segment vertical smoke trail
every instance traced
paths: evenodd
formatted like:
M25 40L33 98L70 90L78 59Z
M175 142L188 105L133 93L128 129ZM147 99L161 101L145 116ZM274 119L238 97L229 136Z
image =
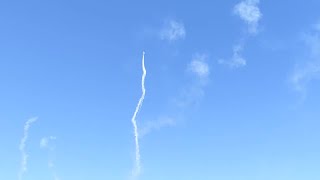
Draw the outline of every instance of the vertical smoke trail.
M27 163L28 155L25 149L26 145L26 142L28 138L28 132L31 125L33 123L38 119L36 118L37 117L29 119L25 124L24 129L24 135L20 142L19 149L21 153L22 158L21 161L21 165L20 170L18 174L18 180L22 180L23 175L27 170Z
M146 90L145 89L145 83L146 71L144 63L144 58L145 52L143 52L142 63L142 71L143 69L142 82L141 86L142 88L142 96L141 96L137 105L135 111L131 120L134 128L135 146L135 168L134 173L133 171L135 177L138 177L140 173L141 169L140 160L140 155L139 138L138 129L136 119L136 117L142 105L145 95Z

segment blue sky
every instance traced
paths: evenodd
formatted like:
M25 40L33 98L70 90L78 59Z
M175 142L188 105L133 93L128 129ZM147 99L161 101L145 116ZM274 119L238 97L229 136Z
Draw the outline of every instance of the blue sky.
M320 73L320 2L316 0L273 1L255 0L197 1L111 1L94 0L90 1L41 1L37 0L23 1L12 0L0 2L0 145L0 179L34 180L38 179L69 180L105 179L120 180L138 179L143 180L210 179L229 180L287 180L320 179L320 111L319 107ZM135 169L135 150L134 131L131 120L141 94L142 56L145 50L145 65L147 72L145 81L146 95L136 119L138 127L141 162L141 171L135 176L131 174Z

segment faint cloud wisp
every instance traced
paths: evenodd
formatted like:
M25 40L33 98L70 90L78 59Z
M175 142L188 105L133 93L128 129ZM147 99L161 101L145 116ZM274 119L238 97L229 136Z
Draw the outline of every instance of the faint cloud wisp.
M40 148L47 148L49 143L49 140L56 140L56 137L52 136L48 137L43 137L40 142Z
M51 136L47 137L43 137L40 141L40 148L43 149L48 149L48 167L53 175L53 179L56 180L60 180L59 176L58 176L56 171L55 168L55 164L52 156L52 152L53 154L55 149L54 147L50 145L50 141L51 142L57 139L55 136Z
M165 25L161 31L160 34L160 38L163 40L167 40L171 42L174 41L181 39L184 39L186 35L186 31L183 23L174 20L170 20L170 21L165 23Z
M158 130L164 127L168 127L173 126L176 124L175 120L172 118L166 117L162 117L157 120L153 121L148 121L145 123L143 125L140 131L139 132L139 136L140 140L142 138L153 131Z
M244 21L248 24L248 32L252 34L256 34L258 30L257 31L259 20L261 19L262 15L258 6L260 1L258 0L245 0L235 5L234 9L234 13L237 15Z
M196 105L200 99L204 96L204 88L207 84L209 80L210 70L209 66L207 62L208 56L207 54L202 54L196 53L188 64L186 68L187 72L192 75L193 79L192 83L186 88L182 91L179 98L175 100L176 103L178 107L185 108L192 105Z
M187 68L188 70L189 71L195 74L198 78L202 80L207 79L210 73L209 67L207 63L206 64L207 55L205 54L196 54L193 58L191 62L189 63Z
M234 45L233 51L233 55L231 59L229 60L219 59L218 62L220 64L225 64L232 68L239 68L245 66L246 66L246 59L243 58L241 54L243 50L243 45L236 45L235 47Z
M314 26L314 30L308 33L304 34L303 39L303 41L305 45L306 50L308 53L306 60L304 60L302 64L296 64L294 71L291 75L290 80L290 81L293 85L294 89L298 91L304 95L305 97L306 93L306 88L309 83L313 80L320 79L320 29L316 28L318 24Z
M259 22L262 18L262 14L258 5L260 1L258 0L243 0L234 6L233 13L238 16L248 25L248 30L247 28L248 35L254 36L254 35L258 34L258 28ZM245 43L248 37L245 34L241 39L240 43L237 44L233 46L233 54L231 58L229 59L219 59L217 63L222 64L229 66L231 68L238 68L243 67L247 65L247 61L246 60L242 55L243 50L246 43Z

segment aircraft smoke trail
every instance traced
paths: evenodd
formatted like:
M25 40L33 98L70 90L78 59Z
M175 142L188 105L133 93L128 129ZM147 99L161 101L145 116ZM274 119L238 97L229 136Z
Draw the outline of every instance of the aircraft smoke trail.
M22 180L23 175L27 170L27 163L28 155L25 149L26 145L26 142L28 138L28 132L30 127L32 123L33 123L38 119L35 117L30 119L25 123L24 130L24 135L20 142L19 149L21 153L22 158L21 161L21 165L20 170L18 174L18 180Z
M142 105L145 95L146 90L145 89L145 83L146 71L144 62L144 58L145 52L143 52L142 63L142 68L143 72L141 85L142 89L142 94L136 107L135 111L131 120L134 128L135 146L135 168L133 172L134 177L138 177L140 173L141 169L140 159L140 155L139 138L138 128L137 126L136 117Z

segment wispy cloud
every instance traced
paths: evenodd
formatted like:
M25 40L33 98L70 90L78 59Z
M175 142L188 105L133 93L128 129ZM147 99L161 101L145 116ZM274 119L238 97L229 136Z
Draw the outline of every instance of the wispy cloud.
M210 69L208 64L207 63L208 55L206 54L200 54L198 53L194 55L190 63L188 64L187 69L189 71L195 75L196 75L197 78L204 80L208 78L210 73Z
M171 21L165 22L164 26L160 32L160 38L163 40L167 40L171 42L174 41L181 39L184 39L186 36L186 31L183 23L173 20L169 20Z
M262 17L262 14L258 5L260 1L258 0L243 0L234 6L233 13L239 16L248 26L248 30L249 36L252 35L256 35L258 32L258 28L259 22ZM231 68L238 68L243 67L247 65L247 59L243 57L242 53L248 37L247 35L243 35L240 39L240 43L237 44L233 46L233 54L231 58L223 59L219 59L218 62L220 64L226 65L230 67Z
M210 68L207 62L208 60L208 56L209 55L205 54L196 53L188 64L186 68L186 71L193 76L193 80L188 87L184 88L180 95L181 96L177 99L175 101L178 106L184 108L188 107L188 106L197 104L200 99L204 96L204 88L207 84L209 80L210 74Z
M28 134L29 128L30 128L32 123L37 122L35 121L39 118L35 117L26 121L24 128L24 134L22 139L21 140L19 147L20 152L22 157L21 161L21 165L20 170L18 174L18 179L21 180L22 180L23 176L27 171L27 167L28 155L25 148L26 148L26 141L27 143L29 132Z
M210 73L210 70L208 64L206 63L207 57L207 55L205 54L195 54L191 62L188 65L187 69L191 72L195 74L198 78L203 79L207 79Z
M162 117L157 120L153 121L148 121L141 125L140 132L139 130L139 135L140 139L142 138L153 131L159 130L160 129L166 127L174 126L176 123L174 119L172 118L166 117Z
M48 167L50 170L52 174L54 180L60 180L60 179L55 169L55 164L53 159L54 159L52 154L54 153L55 149L50 143L55 140L58 139L54 136L50 136L48 137L43 137L40 141L40 148L43 149L48 149Z
M309 83L313 80L320 79L320 29L317 28L316 24L311 32L304 34L303 39L304 44L306 51L307 49L308 54L305 60L303 60L303 63L297 64L296 65L293 73L290 78L290 80L296 90L304 94L305 96L306 92L306 88Z
M248 32L254 34L256 34L258 30L258 25L260 18L261 20L262 14L258 6L259 4L259 0L245 0L235 5L234 9L234 13L237 15L244 21L248 24Z
M223 64L227 65L232 68L239 68L245 66L246 66L246 59L243 58L241 54L242 54L243 49L243 45L241 44L237 44L239 45L234 46L233 51L233 55L231 59L227 60L223 59L219 59L218 62L219 64Z
M43 137L40 142L40 148L47 148L49 143L49 140L56 140L56 137L52 136L48 136L50 137Z
M293 83L295 90L299 91L303 93L306 93L306 87L310 81L320 78L320 64L315 62L310 62L305 65L301 67L302 66L296 66L294 72L291 77L291 82Z

